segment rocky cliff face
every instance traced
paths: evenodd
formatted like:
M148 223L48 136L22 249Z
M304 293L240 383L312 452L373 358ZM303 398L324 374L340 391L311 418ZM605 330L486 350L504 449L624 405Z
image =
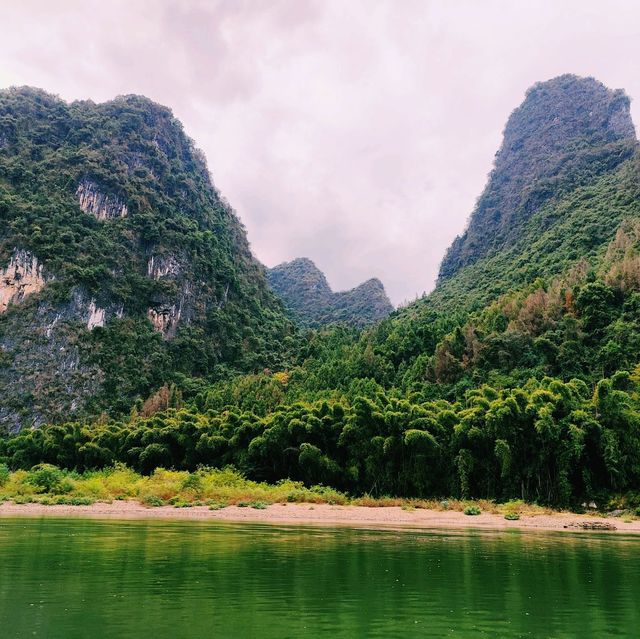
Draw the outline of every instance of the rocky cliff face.
M128 213L127 206L118 197L108 195L101 191L99 186L87 178L83 178L80 182L77 188L76 193L81 210L86 213L94 216L100 220L106 220L118 217L126 217Z
M0 426L13 428L108 410L114 414L129 411L132 403L178 375L206 375L214 378L228 370L252 370L279 365L291 325L268 286L261 266L251 255L242 224L213 186L202 154L196 150L168 109L139 96L125 96L108 103L77 102L69 104L39 90L25 88L0 91L0 358Z
M496 155L494 168L473 212L466 231L453 242L442 263L439 276L440 282L452 277L462 268L508 246L519 238L524 226L544 204L592 181L595 176L612 170L633 155L636 145L635 130L630 116L629 99L622 90L611 90L592 78L581 78L571 75L565 75L549 81L539 83L530 88L522 105L513 112L505 127L502 146Z
M46 283L42 266L34 255L23 250L15 249L6 267L0 270L0 313L4 313L11 304L19 304L29 296L42 290Z
M272 289L279 295L291 313L302 326L316 327L337 322L342 322L360 327L377 322L390 314L394 310L379 279L374 278L349 291L337 292L332 291L324 275L309 258L300 258L287 263L284 263L269 270L267 276Z

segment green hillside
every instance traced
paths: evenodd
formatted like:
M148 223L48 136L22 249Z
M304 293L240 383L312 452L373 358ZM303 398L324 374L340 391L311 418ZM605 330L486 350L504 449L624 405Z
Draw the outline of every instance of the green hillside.
M0 396L0 425L10 428L107 410L115 415L163 384L186 375L221 377L229 371L249 371L279 365L291 327L267 285L262 268L252 257L243 228L232 209L213 187L204 159L169 110L139 96L125 96L101 105L86 101L69 104L40 90L24 88L0 91Z

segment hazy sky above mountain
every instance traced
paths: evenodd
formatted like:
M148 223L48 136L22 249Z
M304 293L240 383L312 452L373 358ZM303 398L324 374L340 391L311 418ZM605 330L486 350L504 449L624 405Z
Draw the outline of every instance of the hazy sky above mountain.
M462 231L490 170L506 119L532 83L569 72L598 78L612 88L624 88L631 97L640 97L640 4L624 0L505 1L419 0L193 0L23 0L0 4L0 86L30 84L70 99L106 100L123 93L141 93L170 107L207 156L214 181L244 221L256 256L269 266L300 256L311 257L326 274L334 289L349 288L374 275L382 280L395 304L432 288L442 256L455 235ZM638 104L631 108L638 123Z

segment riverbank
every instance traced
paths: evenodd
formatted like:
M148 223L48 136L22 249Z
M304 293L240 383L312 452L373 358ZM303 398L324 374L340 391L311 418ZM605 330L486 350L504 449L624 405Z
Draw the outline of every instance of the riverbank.
M640 520L626 520L560 512L521 516L519 520L509 521L499 514L486 512L473 516L457 511L444 511L424 509L408 510L394 506L370 507L366 506L295 503L265 505L260 508L229 506L215 510L205 506L195 506L187 508L176 508L171 506L149 507L134 501L116 501L111 503L99 502L89 505L45 505L37 503L17 504L10 502L0 503L0 517L72 517L106 519L169 519L203 521L219 521L295 525L328 525L373 528L403 527L423 529L509 529L578 531L591 532L591 525L616 527L611 533L640 534Z

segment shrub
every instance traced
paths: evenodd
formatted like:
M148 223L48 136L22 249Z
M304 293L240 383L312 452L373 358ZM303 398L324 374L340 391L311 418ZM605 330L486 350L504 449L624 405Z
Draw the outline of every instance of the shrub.
M94 500L89 497L73 496L68 499L68 503L75 506L90 505L94 504L96 500Z
M465 515L472 516L480 515L481 513L481 509L476 506L468 506L463 511Z
M142 498L142 503L148 506L153 507L160 507L166 505L163 499L155 495L151 494L152 495L147 495Z
M513 512L509 512L504 515L505 520L515 521L520 519L520 515L517 513Z
M63 481L65 477L64 473L57 467L53 465L44 463L32 467L24 482L34 486L37 492L46 493L53 493L68 492L66 483L63 486Z

